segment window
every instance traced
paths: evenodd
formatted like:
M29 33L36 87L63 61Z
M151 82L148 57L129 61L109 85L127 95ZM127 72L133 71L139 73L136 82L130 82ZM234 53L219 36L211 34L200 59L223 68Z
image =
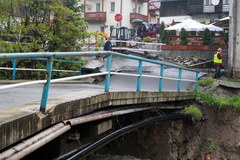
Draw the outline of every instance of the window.
M136 8L133 8L133 11L131 12L136 13Z
M223 4L225 5L229 5L229 0L223 0Z
M101 26L100 29L101 32L104 32L105 30L104 26Z
M138 13L141 13L141 7L138 8Z
M97 3L96 6L96 12L100 12L100 3Z
M115 12L115 2L111 2L111 12Z

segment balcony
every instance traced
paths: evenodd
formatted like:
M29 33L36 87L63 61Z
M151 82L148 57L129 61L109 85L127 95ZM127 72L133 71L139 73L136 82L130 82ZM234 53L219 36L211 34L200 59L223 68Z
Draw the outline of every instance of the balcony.
M131 22L135 19L140 19L144 21L144 22L148 22L148 17L145 15L144 15L137 13L130 13L130 22Z
M87 22L106 22L106 12L86 12L84 16Z
M203 8L203 12L206 13L214 13L215 11L215 6L211 5L205 5Z
M197 13L203 13L203 5L191 5L190 4L189 9L190 14Z
M223 5L222 10L222 12L229 12L229 5Z

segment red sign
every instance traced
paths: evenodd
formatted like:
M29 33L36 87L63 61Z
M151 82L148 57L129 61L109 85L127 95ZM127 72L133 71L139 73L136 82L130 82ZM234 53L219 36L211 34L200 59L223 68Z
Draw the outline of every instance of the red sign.
M115 20L118 22L120 22L122 19L122 15L120 14L116 14L115 16Z

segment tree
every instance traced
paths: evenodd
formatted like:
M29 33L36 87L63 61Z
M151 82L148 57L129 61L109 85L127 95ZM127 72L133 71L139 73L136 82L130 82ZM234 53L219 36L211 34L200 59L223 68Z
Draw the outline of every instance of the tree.
M188 43L187 39L188 35L187 31L183 28L182 27L180 34L180 44L183 45L187 45Z
M84 41L85 37L89 36L86 23L81 15L81 10L82 8L77 5L77 0L0 0L0 37L3 41L0 41L0 53L27 52L36 52L43 51L47 52L62 51L74 51L80 48L79 42ZM45 62L33 61L21 61L18 65L19 67L23 66L27 68L30 67L42 68L45 66ZM54 69L75 69L80 67L79 64L74 65L66 64L59 62L54 62ZM24 71L18 78L29 78L33 77L34 79L45 76L38 72L30 72ZM61 72L54 72L53 77L61 77L65 75ZM2 66L10 66L12 62L6 61L1 61ZM69 58L69 60L80 60L80 58ZM7 77L6 71L0 71Z
M77 0L9 0L2 0L0 3L0 24L1 26L0 37L5 37L5 39L13 41L12 45L20 44L26 44L28 47L21 47L16 50L12 47L5 51L9 52L23 52L30 51L34 52L43 51L72 51L78 49L78 41L84 39L88 35L86 29L86 24L80 13L81 9L77 4Z
M211 33L207 27L203 32L203 45L207 45L211 44Z
M168 33L165 29L162 33L161 38L161 42L164 43L168 43L167 39L168 35Z
M176 30L170 30L169 33L170 36L176 36ZM172 26L176 24L173 18L172 22Z
M165 28L165 25L163 21L161 23L159 32L160 36L162 35Z

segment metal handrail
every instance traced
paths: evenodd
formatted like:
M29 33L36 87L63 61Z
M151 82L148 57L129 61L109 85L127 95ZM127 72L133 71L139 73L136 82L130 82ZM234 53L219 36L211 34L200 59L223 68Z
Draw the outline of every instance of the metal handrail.
M45 69L43 70L44 69L39 69L25 68L19 69L21 68L16 68L17 66L17 61L18 60L14 59L12 61L12 68L6 67L0 67L0 69L11 70L12 70L12 80L15 80L16 78L16 71L19 70L37 71L46 71ZM72 63L84 64L81 62L75 61L61 60L53 59L54 62ZM55 72L79 72L77 73L81 74L82 70L81 66L78 71L66 70L52 70ZM30 58L29 60L47 61L47 58Z
M50 87L50 83L78 79L103 75L105 75L105 92L109 92L110 88L110 76L115 74L127 76L133 76L137 77L137 84L136 91L141 91L141 85L142 77L157 78L159 79L159 91L163 91L163 79L175 80L178 81L177 91L180 92L181 90L181 81L187 81L195 83L195 91L198 87L198 77L199 71L182 67L180 66L169 64L162 62L134 56L122 54L116 52L102 51L97 51L95 52L50 52L44 53L46 52L30 53L4 53L0 54L0 60L26 59L41 58L47 58L46 76L46 80L41 80L30 82L25 82L16 84L1 86L0 89L4 89L22 86L34 84L40 84L44 83L40 107L40 111L45 112L48 98L48 92ZM63 78L55 79L51 79L53 59L55 58L74 57L80 57L83 56L107 56L106 72L75 76ZM136 60L139 62L137 74L111 72L111 65L113 56L123 57L124 58ZM142 62L146 62L159 65L160 67L160 75L158 76L146 75L142 74ZM178 78L173 78L164 76L164 67L170 67L179 69ZM184 70L196 73L195 80L187 79L182 79L182 71Z

